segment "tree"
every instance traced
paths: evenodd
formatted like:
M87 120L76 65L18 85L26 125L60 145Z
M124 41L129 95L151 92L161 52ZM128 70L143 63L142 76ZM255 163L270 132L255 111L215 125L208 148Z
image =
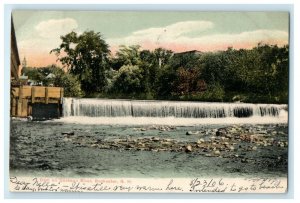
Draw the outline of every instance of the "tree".
M186 69L182 67L177 70L177 80L175 81L174 90L173 89L174 94L176 94L180 96L197 94L198 93L206 90L207 89L206 84L204 80L200 79L200 73L199 69L195 68L190 69Z
M126 65L130 65L134 66L136 65L140 65L141 61L140 56L140 50L139 52L140 46L138 45L133 45L128 47L124 45L121 45L119 50L117 51L116 55L118 63L122 65L120 66Z
M54 86L63 87L64 89L64 97L81 97L85 95L81 89L81 87L80 83L77 78L78 77L71 75L73 74L66 73L58 75L55 77L53 82Z
M109 68L108 57L110 52L107 44L103 39L100 33L96 33L93 31L87 31L80 35L79 35L74 31L61 37L62 42L59 48L54 49L51 51L57 55L58 59L63 65L67 67L71 74L73 74L79 78L81 85L82 89L88 94L95 92L102 92L104 89L107 83L105 75L105 71Z
M51 66L43 67L32 68L28 67L24 69L22 69L22 73L26 75L30 80L34 80L37 83L43 84L43 86L48 86L63 87L64 89L64 96L69 97L82 97L84 94L81 89L81 85L77 77L69 73L66 73L62 68L55 65L49 65ZM52 75L52 77L46 77L50 75Z
M116 77L115 82L114 80L113 90L115 93L119 93L123 94L132 95L138 94L142 92L142 81L143 77L142 75L142 71L138 66L134 65L123 65L119 70Z
M42 74L44 73L42 73L40 68L26 67L24 67L23 69L22 67L21 74L24 75L28 76L28 80L29 79L36 81L36 83L42 83L42 80L43 82L45 76Z
M144 91L148 94L146 95L151 95L150 98L153 97L157 96L157 92L159 87L159 78L162 72L166 65L170 62L173 55L173 51L162 48L156 48L156 49L152 51L146 50L142 50L140 53L141 63L140 67L143 71Z
M202 52L193 51L189 51L189 52L176 53L172 58L171 62L170 60L170 65L176 70L181 67L183 67L187 69L194 68L200 67L199 66L200 59L203 54Z
M158 76L163 67L167 64L172 56L172 51L161 48L158 48L153 51L148 50L144 50L140 51L140 46L138 45L127 46L121 45L119 49L116 54L116 57L111 60L111 63L114 70L118 71L117 76L112 79L114 84L111 91L125 94L129 94L128 89L132 91L131 93L136 94L140 93L141 98L145 97L149 99L153 99L156 94L156 90L158 78ZM127 85L129 87L123 87Z

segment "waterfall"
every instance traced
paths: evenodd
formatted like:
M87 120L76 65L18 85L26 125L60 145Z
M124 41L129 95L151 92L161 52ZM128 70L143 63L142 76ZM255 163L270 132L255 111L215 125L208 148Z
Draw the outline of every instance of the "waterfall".
M140 117L151 117L162 118L166 117L185 118L234 118L257 117L278 117L282 111L287 111L287 105L269 104L230 103L219 103L199 102L169 101L125 100L95 99L75 98L63 98L63 116L66 117Z

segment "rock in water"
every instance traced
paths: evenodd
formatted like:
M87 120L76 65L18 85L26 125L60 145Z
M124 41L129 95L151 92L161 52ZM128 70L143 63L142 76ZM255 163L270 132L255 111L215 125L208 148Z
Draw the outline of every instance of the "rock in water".
M74 135L76 133L72 132L63 132L60 134L65 135Z
M192 152L192 146L191 145L187 145L186 148L186 150L184 151L188 152Z
M161 140L157 137L152 137L152 141L157 142Z
M217 138L213 136L209 138L212 142L213 141Z
M194 131L196 132L191 131L187 131L186 134L187 135L195 135L199 134L199 131Z
M230 151L234 151L236 149L232 146L229 147Z
M282 142L277 143L279 144L279 147L285 147L284 143Z
M225 138L230 139L233 137L231 134L227 134L226 133Z
M225 136L227 134L227 130L225 128L221 128L217 130L216 135L217 136Z
M199 139L197 142L197 144L200 144L205 142L204 139Z
M219 150L215 150L214 153L215 156L220 156L220 151Z

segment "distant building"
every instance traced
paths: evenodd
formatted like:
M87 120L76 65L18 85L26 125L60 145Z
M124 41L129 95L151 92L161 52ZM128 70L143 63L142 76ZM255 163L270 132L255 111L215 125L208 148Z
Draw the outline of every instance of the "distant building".
M51 73L49 73L46 77L47 79L51 79L56 77L55 74Z
M27 61L25 57L24 58L22 62L22 68L26 68L27 66Z
M28 85L28 76L26 76L24 74L20 76L19 75L19 80L18 80L20 85Z
M11 53L10 51L11 55L10 65L11 69L11 79L19 79L20 62L18 50L14 26L13 19L11 16Z
M176 55L182 55L191 54L200 55L203 53L201 51L195 50L189 50L191 51L180 52L173 54Z

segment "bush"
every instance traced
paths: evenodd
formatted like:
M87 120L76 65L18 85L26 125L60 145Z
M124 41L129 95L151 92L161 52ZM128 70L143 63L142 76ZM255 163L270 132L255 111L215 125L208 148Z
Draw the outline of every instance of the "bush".
M74 76L70 74L64 73L66 74L59 75L55 77L54 84L55 86L59 86L64 88L64 97L80 97L84 96L84 92L81 89L81 85L78 79Z
M217 83L218 84L208 85L207 91L200 92L190 95L186 95L180 98L181 99L185 100L200 101L211 101L220 102L224 101L225 93L225 92L221 85Z

